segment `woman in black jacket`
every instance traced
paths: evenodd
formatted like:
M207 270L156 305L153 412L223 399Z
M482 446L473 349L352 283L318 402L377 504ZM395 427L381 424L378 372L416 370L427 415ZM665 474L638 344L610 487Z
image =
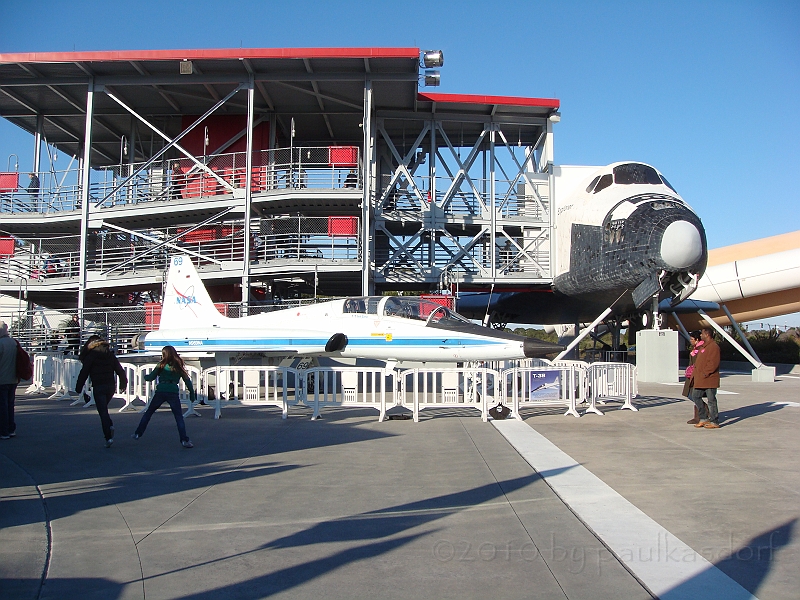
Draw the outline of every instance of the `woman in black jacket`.
M113 442L114 427L108 412L108 405L116 390L115 374L119 377L119 389L123 392L127 387L127 378L125 372L114 353L110 349L109 343L98 336L93 336L87 341L85 354L82 351L82 367L76 383L76 392L80 394L87 378L91 378L96 409L100 417L107 448L111 446Z

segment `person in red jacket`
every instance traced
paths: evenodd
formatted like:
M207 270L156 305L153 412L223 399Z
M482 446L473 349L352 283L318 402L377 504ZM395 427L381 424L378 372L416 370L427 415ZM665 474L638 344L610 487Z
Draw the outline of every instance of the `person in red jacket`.
M720 383L720 349L714 340L711 328L703 328L701 332L701 338L703 345L696 357L693 375L694 389L692 393L692 398L698 409L700 421L694 426L700 428L715 429L719 428L719 417L716 393ZM707 407L703 400L703 396L707 397Z

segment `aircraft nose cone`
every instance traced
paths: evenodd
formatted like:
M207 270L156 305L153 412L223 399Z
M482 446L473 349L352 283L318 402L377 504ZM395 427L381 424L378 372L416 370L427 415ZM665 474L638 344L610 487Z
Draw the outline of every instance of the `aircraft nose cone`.
M523 343L523 351L526 358L542 358L549 354L553 354L563 350L565 346L548 342L534 338L526 338Z
M664 232L661 243L661 257L668 265L676 269L686 268L696 263L702 257L702 239L700 233L695 225L686 221L680 220L670 224Z

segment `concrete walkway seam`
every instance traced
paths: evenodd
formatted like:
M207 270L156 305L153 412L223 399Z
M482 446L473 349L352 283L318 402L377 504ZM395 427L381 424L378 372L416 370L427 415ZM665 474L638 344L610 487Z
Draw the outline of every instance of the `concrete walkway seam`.
M511 419L491 421L494 426L532 467L541 474L550 487L589 529L593 531L608 548L654 595L662 600L693 600L700 598L711 600L758 600L754 596L695 551L653 520L526 423Z

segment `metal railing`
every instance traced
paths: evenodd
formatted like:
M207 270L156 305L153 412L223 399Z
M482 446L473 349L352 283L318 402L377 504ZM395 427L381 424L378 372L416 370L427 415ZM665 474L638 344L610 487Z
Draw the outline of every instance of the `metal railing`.
M236 152L196 158L214 173L208 173L186 157L160 161L142 169L144 162L114 165L90 170L89 198L92 203L107 207L233 194L235 189L244 190L246 183L246 152ZM326 190L362 188L361 151L357 146L308 146L257 151L253 153L251 188L254 194L287 189L313 189ZM64 171L39 172L39 186L32 186L17 172L2 173L0 179L0 213L48 213L80 209L81 192L79 168L69 168Z
M108 206L230 195L246 187L246 153L238 152L198 158L211 172L201 168L188 158L173 159L141 171L129 181L119 186L132 173L136 173L144 163L109 167L100 170L101 180L93 184L91 196L94 200ZM356 147L340 147L341 152L349 157L347 161L336 162L334 147L311 147L283 148L254 152L251 179L251 190L254 195L274 190L297 189L356 189L361 187L359 160L360 150Z
M218 264L227 261L243 261L245 237L241 220L223 222L190 231L188 226L141 230L140 235L109 230L91 231L87 243L86 270L105 273L113 270L115 276L134 273L163 271L168 267L170 255L183 251L194 251L193 259L198 267ZM321 261L357 261L361 259L360 217L311 217L297 216L254 219L251 223L250 250L252 264L268 264L272 261L314 259ZM56 238L40 238L18 239L14 254L0 258L0 279L20 284L20 294L23 284L79 277L80 236L65 236ZM173 244L148 252L160 243L176 237Z
M435 202L443 206L445 215L488 217L490 208L490 180L485 178L463 179L455 191L450 192L452 177L436 177ZM542 196L542 202L537 202L532 190L518 180L511 180L496 178L494 182L495 186L495 206L499 217L506 219L523 218L527 221L548 222L549 200ZM377 197L384 198L382 209L383 213L409 213L420 212L432 201L431 186L433 179L429 176L413 176L413 186L401 179L387 194L387 189L392 179L392 175L384 173L381 177L381 187Z

